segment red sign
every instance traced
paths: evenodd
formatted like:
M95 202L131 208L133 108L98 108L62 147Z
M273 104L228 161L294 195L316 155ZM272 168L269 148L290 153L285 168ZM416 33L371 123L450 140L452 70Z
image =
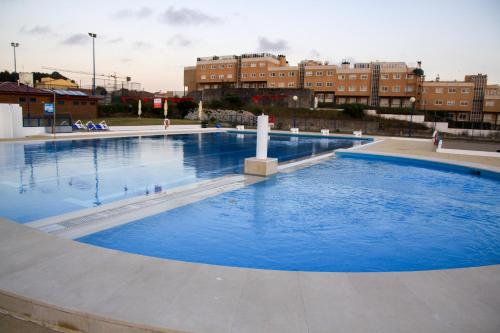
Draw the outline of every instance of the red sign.
M158 108L162 108L162 99L160 98L154 98L154 101L153 106L155 109Z

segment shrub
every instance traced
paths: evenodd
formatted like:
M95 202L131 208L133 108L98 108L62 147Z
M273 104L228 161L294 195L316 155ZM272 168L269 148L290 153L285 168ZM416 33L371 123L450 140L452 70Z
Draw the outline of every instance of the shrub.
M190 110L197 108L197 104L195 102L186 100L185 101L181 101L178 103L177 103L176 107L179 112L179 118L184 118Z
M215 99L208 102L207 101L207 106L210 108L215 109L219 109L224 107L224 103L220 100L215 100Z
M236 108L234 109L242 108L244 105L244 103L241 97L237 95L229 94L224 97L224 101L227 107L230 108Z
M358 119L363 118L364 115L365 105L361 104L346 104L342 106L344 114L348 115L349 117Z

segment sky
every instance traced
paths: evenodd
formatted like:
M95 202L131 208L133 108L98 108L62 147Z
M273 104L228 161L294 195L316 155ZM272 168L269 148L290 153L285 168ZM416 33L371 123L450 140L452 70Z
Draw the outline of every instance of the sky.
M314 59L338 63L345 59L355 62L384 61L403 61L413 66L420 60L428 80L433 79L439 74L441 80L462 80L465 74L487 73L489 83L500 83L500 0L455 1L443 0L419 0L338 1L334 0L282 1L198 1L110 0L106 1L0 0L0 70L14 70L12 41L21 44L16 50L18 71L46 71L43 66L88 72L92 72L92 41L87 32L96 33L96 73L129 76L144 89L150 91L183 90L183 67L195 65L196 57L261 52L284 53L292 66L304 59ZM61 72L84 85L90 84L91 76Z

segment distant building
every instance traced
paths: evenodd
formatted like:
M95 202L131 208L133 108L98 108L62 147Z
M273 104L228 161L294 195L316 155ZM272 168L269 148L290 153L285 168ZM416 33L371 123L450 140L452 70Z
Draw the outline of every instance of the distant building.
M35 83L35 87L41 89L74 89L78 88L78 85L70 80L66 79L54 79L50 77L42 77L41 80Z
M56 113L69 115L74 119L82 119L97 118L97 105L98 97L90 96L82 92L76 91L53 89L55 90L34 88L26 85L12 82L0 82L0 103L19 104L22 108L24 117L38 117L43 116L44 108L44 103L53 103L55 93L56 103Z
M340 104L360 103L376 107L388 107L392 108L411 107L410 97L416 97L416 108L421 110L446 112L449 119L457 121L484 121L500 125L500 89L498 85L487 85L487 75L467 75L463 81L424 81L419 61L417 67L412 67L403 62L374 62L350 64L346 61L339 65L325 63L313 60L303 60L296 66L290 66L284 55L274 55L266 53L238 55L205 57L197 58L196 66L184 67L184 85L190 92L222 88L258 88L305 89L312 90L319 101Z

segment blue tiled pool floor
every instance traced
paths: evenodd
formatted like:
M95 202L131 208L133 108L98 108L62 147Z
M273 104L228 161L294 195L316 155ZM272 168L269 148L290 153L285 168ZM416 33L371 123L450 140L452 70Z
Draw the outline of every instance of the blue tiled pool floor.
M356 272L404 271L456 268L500 264L500 203L498 195L498 181L463 173L422 167L406 163L394 163L376 160L337 158L290 174L280 174L256 184L81 238L81 242L143 255L201 263L265 269L311 271Z

